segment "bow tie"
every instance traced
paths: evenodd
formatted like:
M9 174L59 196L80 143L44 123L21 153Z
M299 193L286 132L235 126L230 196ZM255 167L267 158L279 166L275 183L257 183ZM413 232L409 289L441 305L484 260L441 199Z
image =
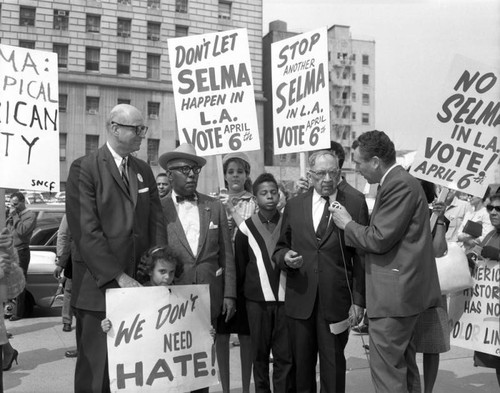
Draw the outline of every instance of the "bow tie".
M176 198L177 203L180 203L184 201L196 202L197 200L198 199L196 194L190 194L192 195L185 196L177 195Z

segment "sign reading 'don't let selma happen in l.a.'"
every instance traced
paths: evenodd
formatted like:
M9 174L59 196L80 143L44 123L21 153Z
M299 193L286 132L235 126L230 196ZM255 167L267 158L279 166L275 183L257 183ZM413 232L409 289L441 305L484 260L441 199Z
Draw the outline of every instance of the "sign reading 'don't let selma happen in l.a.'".
M54 53L4 45L0 44L0 187L54 192L59 190L60 168L59 152L58 101L58 66L57 55Z
M500 357L500 289L499 285L500 279L500 266L497 261L487 260L478 260L477 267L474 276L474 283L473 287L451 295L448 310L452 345L491 354Z
M328 39L326 27L319 29L276 42L271 45L272 71L272 85L274 154L283 154L297 152L302 152L330 147L329 85L328 68Z
M166 286L110 289L106 290L106 314L112 324L112 329L107 333L108 363L111 392L186 392L218 384L213 338L210 333L211 326L210 317L210 297L208 285Z
M441 100L440 106L436 111L433 126L423 132L422 142L413 162L411 172L416 177L475 196L483 197L489 184L494 183L494 172L500 161L500 81L498 80L500 73L498 67L488 67L457 55L452 65Z
M181 143L192 143L195 147L199 156L206 156L241 151L260 150L259 135L247 33L246 28L227 31L169 39L168 46L179 137Z

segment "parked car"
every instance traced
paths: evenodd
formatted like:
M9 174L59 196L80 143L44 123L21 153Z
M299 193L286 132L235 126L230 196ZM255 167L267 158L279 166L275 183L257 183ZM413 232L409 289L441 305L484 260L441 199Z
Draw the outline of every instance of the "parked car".
M28 275L26 288L27 292L27 304L26 311L28 315L35 305L41 307L56 307L62 305L62 293L57 294L60 290L58 281L52 276L55 268L57 237L58 230L64 211L64 206L48 205L44 206L40 205L36 206L30 205L28 208L37 212L37 226L33 232L30 244L31 259L28 270Z

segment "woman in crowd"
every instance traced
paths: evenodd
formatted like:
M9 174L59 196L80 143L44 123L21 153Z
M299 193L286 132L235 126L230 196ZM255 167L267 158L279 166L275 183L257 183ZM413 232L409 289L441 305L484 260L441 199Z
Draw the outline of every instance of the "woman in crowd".
M243 291L243 283L237 282L237 288L236 313L234 317L226 323L223 316L219 317L217 327L216 349L223 393L230 393L229 352L229 339L231 333L237 333L240 347L240 353L243 393L249 393L252 367L251 339ZM228 214L229 226L233 243L237 229L237 225L251 216L256 210L256 204L251 192L250 165L248 157L242 152L226 154L223 160L223 172L228 194L220 194L221 201L225 206ZM243 277L240 273L236 277Z
M493 226L491 225L489 216L485 206L487 202L490 193L488 188L483 198L475 196L471 196L469 202L472 208L472 210L465 213L462 223L458 230L458 241L462 243L466 252L474 247L475 245L480 243L485 237L485 235L493 230ZM479 223L482 227L482 235L478 237L475 237L470 234L464 233L464 229L468 221Z

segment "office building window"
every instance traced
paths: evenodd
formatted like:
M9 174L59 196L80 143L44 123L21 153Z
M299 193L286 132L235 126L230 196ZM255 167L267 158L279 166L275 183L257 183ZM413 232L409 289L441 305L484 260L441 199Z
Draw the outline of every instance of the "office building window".
M100 53L100 48L88 47L86 47L86 70L89 71L99 71Z
M129 99L118 98L117 103L118 104L130 104L131 102L131 100Z
M99 15L95 15L87 14L86 17L86 31L88 32L95 33L99 33L100 31L100 23L101 19Z
M99 135L85 135L85 155L87 155L96 151L97 151L99 144Z
M356 79L356 73L352 73L352 80L355 81Z
M22 26L35 26L36 10L36 8L32 7L20 7L20 12L19 25Z
M176 0L176 12L183 13L187 13L188 11L188 0Z
M117 0L118 5L119 4L126 5L131 5L131 0Z
M370 95L368 94L363 94L362 97L362 104L365 105L370 105Z
M353 53L351 56L352 63L353 62L357 61L356 60L356 54Z
M354 91L351 96L352 101L355 102L356 102L356 94Z
M127 38L130 37L131 31L131 20L129 19L118 18L117 23L117 35L123 37Z
M66 161L67 141L67 134L65 133L59 133L59 142L60 148L59 146L60 161Z
M152 119L157 119L159 115L160 102L148 102L148 117Z
M58 68L61 68L66 69L68 64L68 45L62 44L53 44L53 52L57 54L58 58Z
M365 65L369 65L369 55L362 55L362 64Z
M63 10L54 10L53 27L54 29L59 30L68 30L69 15L69 11Z
M365 74L363 74L362 79L363 86L364 85L369 85L369 75Z
M88 114L92 114L94 115L98 113L99 111L99 97L93 97L87 96L86 99L86 110Z
M118 50L117 53L117 74L130 74L130 67L131 53L128 51L122 51Z
M351 117L354 122L356 119L356 112L352 112Z
M175 37L183 37L188 35L188 28L187 26L177 25L175 27Z
M290 162L292 163L296 163L297 161L297 153L291 153L290 156Z
M155 9L159 9L160 7L160 0L148 0L147 4L148 8Z
M148 139L147 142L147 163L153 166L157 166L158 164L159 140L160 139Z
M369 124L369 114L367 113L362 113L362 124Z
M35 49L35 41L27 40L19 40L19 47L30 49Z
M160 23L151 22L147 22L147 38L148 40L157 41L160 39L160 35L161 25Z
M147 78L150 79L160 79L160 55L152 54L147 54Z
M230 2L220 1L219 2L218 13L218 17L219 19L230 20L231 18L231 8L232 4Z
M67 98L68 98L67 94L59 94L59 112L64 113L67 111Z

